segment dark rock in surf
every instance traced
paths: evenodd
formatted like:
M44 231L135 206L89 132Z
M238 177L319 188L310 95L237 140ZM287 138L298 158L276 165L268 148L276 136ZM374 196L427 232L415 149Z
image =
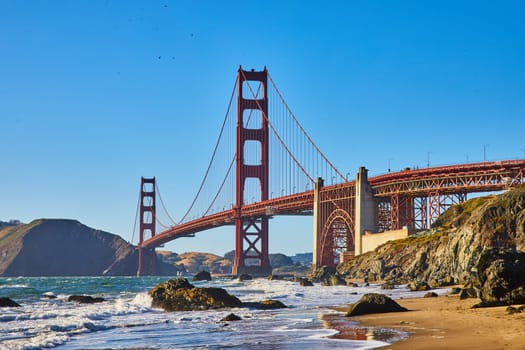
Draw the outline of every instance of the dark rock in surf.
M239 281L246 281L251 280L254 278L251 275L247 274L243 274L239 275Z
M224 318L220 320L223 321L237 321L242 320L242 318L235 314L231 313Z
M11 299L6 297L0 297L0 307L20 307L20 305Z
M305 278L301 278L300 280L299 278L299 284L302 286L313 286L313 283L309 280Z
M192 281L211 281L212 279L211 275L208 271L200 270L193 276Z
M86 304L90 304L102 302L104 301L104 298L98 297L94 297L87 295L72 295L68 297L68 301L69 301Z
M48 299L56 299L57 297L54 293L50 292L47 292L43 294L42 297Z
M281 302L277 300L263 300L259 302L246 302L242 304L243 307L247 307L256 309L261 310L271 310L276 309L287 308L288 307Z
M167 281L156 286L148 292L152 299L152 307L159 307L167 311L190 311L225 308L232 307L241 307L242 303L238 298L229 294L223 288L201 288L195 287L185 279L177 279Z

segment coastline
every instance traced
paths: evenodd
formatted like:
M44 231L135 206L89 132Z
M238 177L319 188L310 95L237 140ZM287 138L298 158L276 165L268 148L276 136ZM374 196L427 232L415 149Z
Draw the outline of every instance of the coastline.
M396 350L415 349L525 349L525 313L519 313L510 315L505 312L507 306L471 309L473 305L478 303L480 299L470 299L460 300L457 295L446 295L433 298L411 298L395 300L410 311L397 313L372 314L347 318L348 322L342 327L336 323L330 325L341 331L341 337L351 337L352 333L345 328L352 328L351 322L356 322L353 328L359 330L358 335L363 336L363 330L369 330L367 334L371 337L383 335L381 330L386 330L385 339L376 339L392 343L387 346L379 348ZM406 337L398 337L401 332L409 335ZM397 339L395 333L387 330L399 331ZM346 311L347 308L338 308L339 311ZM377 332L370 332L370 329L380 330Z

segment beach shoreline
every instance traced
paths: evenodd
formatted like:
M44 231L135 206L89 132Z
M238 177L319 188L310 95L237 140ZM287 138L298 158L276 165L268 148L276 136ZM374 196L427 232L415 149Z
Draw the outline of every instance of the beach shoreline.
M379 348L384 350L427 349L525 349L525 313L507 314L505 306L473 309L472 306L479 303L479 299L470 299L460 300L458 295L446 295L433 298L409 298L395 300L410 311L405 312L362 315L348 318L346 325L341 322L331 322L327 319L329 326L336 328L340 333L340 338L352 338L356 336L363 340L370 339L385 341L392 344ZM340 307L337 311L347 311L347 307ZM354 327L354 331L348 330ZM399 336L403 334L408 336Z

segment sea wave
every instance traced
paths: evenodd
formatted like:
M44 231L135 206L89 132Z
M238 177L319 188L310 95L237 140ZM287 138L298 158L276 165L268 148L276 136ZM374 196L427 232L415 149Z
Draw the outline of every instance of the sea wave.
M15 281L17 285L26 284L36 292L21 302L22 308L4 308L0 317L0 349L34 349L48 347L58 347L64 350L84 348L96 349L137 347L174 348L220 348L224 347L240 349L248 347L262 348L278 346L285 349L313 348L320 349L335 348L369 349L386 344L369 341L343 341L331 339L336 330L323 327L322 315L336 313L327 306L340 306L355 302L363 293L380 292L379 285L362 286L357 288L343 286L327 287L317 284L313 287L303 287L297 283L259 279L244 282L217 279L198 285L220 287L244 301L259 301L263 299L279 299L290 308L279 310L257 310L242 308L188 312L169 313L151 307L152 300L146 291L158 283L159 278L114 278L110 279L96 278L65 278L45 279ZM72 291L76 292L81 289L90 291L92 295L104 297L106 301L94 304L79 304L67 301L68 294ZM418 295L402 286L387 292L395 298ZM243 318L240 322L225 322L220 320L232 312ZM56 299L40 298L48 290L57 295Z

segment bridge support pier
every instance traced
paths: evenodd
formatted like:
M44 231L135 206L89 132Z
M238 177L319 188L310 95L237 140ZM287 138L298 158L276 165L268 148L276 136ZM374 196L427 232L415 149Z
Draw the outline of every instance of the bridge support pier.
M313 217L313 246L312 265L312 269L315 270L322 266L321 248L322 240L322 234L323 226L321 221L320 210L320 192L324 184L323 178L318 177L315 183L314 190Z
M373 190L368 181L368 170L364 167L360 167L356 177L355 210L355 255L359 255L363 253L362 244L362 236L366 231L373 232L377 232L377 203L373 196Z
M137 276L148 275L156 275L156 256L154 248L146 248L142 246L146 236L148 238L155 236L156 228L155 222L156 210L156 189L155 178L147 178L141 177L141 184L139 212L139 231L138 254L138 263Z
M252 218L245 218L239 217L236 221L236 251L234 263L232 269L232 274L237 275L242 274L259 275L266 276L271 274L272 270L268 256L268 217Z
M267 75L266 67L263 71L245 71L239 68L237 78L238 95L237 102L237 120L236 177L236 202L237 216L235 221L236 229L236 243L235 258L232 270L232 274L270 275L272 270L268 256L268 216L248 217L242 217L240 213L242 208L245 203L244 194L246 180L250 178L258 180L260 185L260 201L269 200L268 188L269 184L269 149ZM256 141L260 143L260 164L246 164L244 154L247 143ZM261 97L244 98L243 91L245 84L248 89L247 95L254 94L249 84L250 80L259 83L262 93ZM259 128L248 127L249 116L255 111L259 111L261 118Z

